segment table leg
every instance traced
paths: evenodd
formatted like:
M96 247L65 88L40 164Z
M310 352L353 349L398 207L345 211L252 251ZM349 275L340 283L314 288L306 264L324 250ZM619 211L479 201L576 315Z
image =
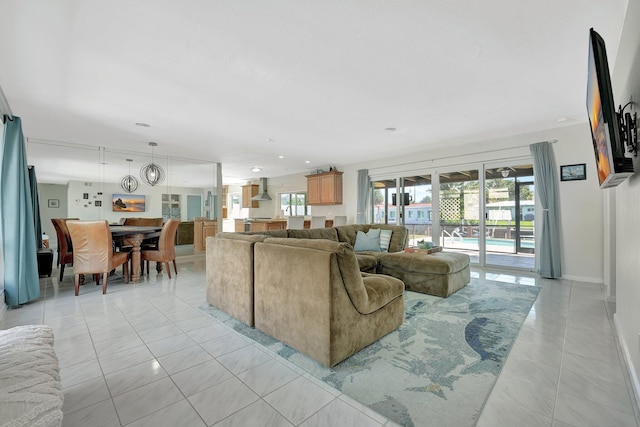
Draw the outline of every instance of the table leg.
M141 254L140 256L141 245L143 238L143 234L139 234L131 237L128 241L132 244L131 259L132 264L131 267L131 283L140 283L140 272Z

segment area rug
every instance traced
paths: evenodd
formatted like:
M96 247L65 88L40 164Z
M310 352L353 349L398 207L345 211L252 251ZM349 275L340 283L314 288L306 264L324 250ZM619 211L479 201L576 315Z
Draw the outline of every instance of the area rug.
M202 309L231 326L236 330L276 352L286 359L368 407L403 426L474 426L522 324L538 294L540 288L484 280L473 278L469 285L446 299L408 291L405 294L405 321L401 327L330 369L320 364L253 328L247 326L207 304Z

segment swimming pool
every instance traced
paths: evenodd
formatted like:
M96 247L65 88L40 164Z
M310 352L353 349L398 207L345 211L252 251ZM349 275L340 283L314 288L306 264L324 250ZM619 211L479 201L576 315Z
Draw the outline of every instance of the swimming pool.
M511 239L495 239L487 238L486 241L486 245L488 246L515 247L515 240ZM463 243L474 245L478 245L478 238L472 238L464 237L462 240ZM529 240L521 241L521 246L524 248L528 248L532 249L535 248L534 242ZM459 242L459 239L455 239L455 241Z

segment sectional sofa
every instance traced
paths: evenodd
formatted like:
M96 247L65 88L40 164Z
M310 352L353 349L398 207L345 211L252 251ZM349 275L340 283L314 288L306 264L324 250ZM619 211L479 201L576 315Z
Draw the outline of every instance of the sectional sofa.
M422 277L415 281L418 288L425 283L438 283L439 276L460 277L459 283L468 283L469 269L468 256L465 262L436 261L443 256L432 257L421 263L421 258L427 255L403 253L408 241L408 230L403 226L371 224L358 224L330 228L236 233L221 233L207 239L206 250L207 298L208 302L246 324L262 331L327 366L332 366L399 327L404 319L403 294L406 286L398 276L406 277L409 283L413 283L413 276ZM373 251L354 252L359 232L368 233L372 228L391 231L387 252ZM423 270L434 276L430 280L423 279L420 270L423 263ZM409 270L405 272L399 260L406 258ZM378 274L386 262L386 257L390 257L385 274ZM452 268L462 269L453 273Z

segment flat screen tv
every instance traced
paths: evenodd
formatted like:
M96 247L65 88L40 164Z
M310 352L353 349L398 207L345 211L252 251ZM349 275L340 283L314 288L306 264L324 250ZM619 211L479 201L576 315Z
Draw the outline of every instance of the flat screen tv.
M411 197L409 193L402 193L404 194L403 201L403 205L407 206L408 205L411 203ZM396 207L397 203L396 193L393 193L392 196L392 205Z
M145 195L121 194L113 194L112 199L113 212L145 212Z
M615 106L604 40L596 31L590 28L589 58L587 92L587 107L596 162L597 172L600 188L607 188L616 186L632 175L634 171L632 159L625 157L625 150L621 135L620 118Z

